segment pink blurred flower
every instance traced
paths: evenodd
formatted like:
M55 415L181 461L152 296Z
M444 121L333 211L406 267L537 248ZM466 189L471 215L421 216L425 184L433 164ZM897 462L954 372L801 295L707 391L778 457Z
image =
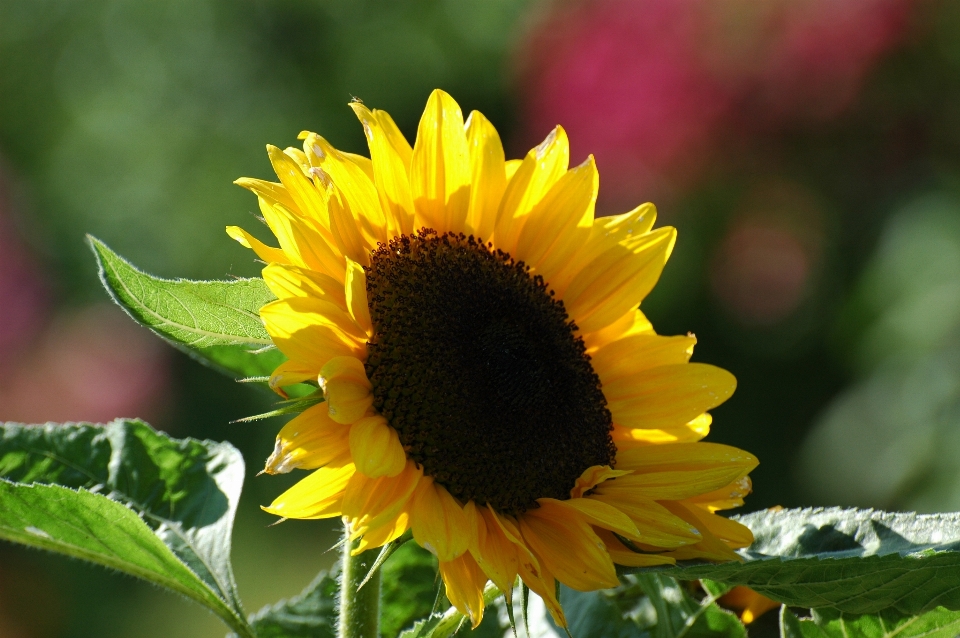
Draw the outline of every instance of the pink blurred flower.
M529 138L521 141L528 146L558 122L568 129L576 161L588 152L594 153L613 199L654 189L658 191L696 175L727 129L836 115L853 100L866 74L903 31L912 0L683 0L598 0L559 3L538 23L523 46L519 59L523 122Z
M0 309L0 379L18 355L29 344L42 328L44 318L49 310L48 289L37 263L18 240L13 221L13 207L9 181L0 170Z
M152 417L160 408L167 384L167 347L145 329L138 326L113 305L101 304L59 317L50 324L34 347L21 361L15 373L6 377L0 388L0 419L33 423L51 421L80 421L103 422L119 417Z
M742 324L750 326L769 326L784 320L795 312L810 294L814 278L823 256L822 213L813 197L799 185L788 183L768 183L757 187L739 208L711 260L708 275L713 293L729 313Z

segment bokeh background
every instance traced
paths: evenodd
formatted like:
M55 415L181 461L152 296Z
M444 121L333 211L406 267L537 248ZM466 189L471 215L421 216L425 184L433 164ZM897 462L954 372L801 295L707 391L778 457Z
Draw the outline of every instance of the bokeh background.
M256 202L230 182L240 176L272 177L263 145L295 145L299 130L314 129L345 150L366 153L362 132L346 104L353 97L390 112L411 140L427 93L438 86L452 93L466 110L480 109L499 127L511 157L519 157L559 122L570 134L574 164L594 152L601 174L600 214L620 213L648 199L658 205L661 223L679 227L679 243L657 289L642 306L661 333L695 333L700 341L694 359L728 367L740 379L736 396L716 411L712 440L743 446L762 458L747 508L834 504L931 511L960 509L960 4L946 0L182 0L0 0L0 420L34 422L142 417L174 435L231 440L250 463L234 544L240 589L250 610L297 592L334 559L330 523L291 521L275 527L259 508L288 485L284 478L256 477L280 422L230 423L269 407L272 397L237 385L167 347L108 303L83 236L90 232L158 275L210 278L257 274L251 255L223 234L225 224L247 224ZM198 608L144 584L72 561L0 544L0 638L223 636L219 622Z

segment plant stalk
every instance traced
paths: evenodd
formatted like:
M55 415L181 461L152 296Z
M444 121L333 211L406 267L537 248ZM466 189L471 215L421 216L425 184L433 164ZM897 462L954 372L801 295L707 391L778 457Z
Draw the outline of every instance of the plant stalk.
M356 556L351 556L351 550L358 545L359 541L352 542L348 541L350 532L348 525L345 521L345 539L343 545L338 632L339 638L375 638L379 637L380 599L381 582L379 569L375 572L363 586L359 588L378 556L378 550L369 550Z

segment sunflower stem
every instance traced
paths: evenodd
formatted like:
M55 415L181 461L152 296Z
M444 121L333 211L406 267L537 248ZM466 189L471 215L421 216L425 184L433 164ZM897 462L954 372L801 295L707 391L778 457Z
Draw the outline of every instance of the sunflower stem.
M351 550L358 545L359 541L350 542L349 538L350 532L349 525L345 524L345 538L343 543L338 632L338 638L374 638L379 636L380 597L381 593L380 580L380 569L367 577L377 558L378 550L369 550L356 556L351 555Z

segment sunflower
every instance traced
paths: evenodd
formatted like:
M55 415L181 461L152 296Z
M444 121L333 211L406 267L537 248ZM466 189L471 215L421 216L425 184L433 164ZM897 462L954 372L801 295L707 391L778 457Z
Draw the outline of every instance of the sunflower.
M236 182L257 195L262 216L280 245L272 248L236 226L227 232L266 263L262 276L277 298L259 311L273 342L288 358L269 379L275 391L302 382L318 383L326 400L294 417L280 432L265 472L314 471L264 509L283 518L316 519L343 516L358 553L393 541L406 532L437 557L448 599L477 626L483 615L483 589L490 580L509 598L518 577L544 600L556 623L567 625L555 592L557 581L581 592L618 585L616 567L666 565L681 559L731 560L753 540L749 529L714 512L742 504L756 457L733 447L702 441L712 421L706 411L725 401L735 389L735 378L723 369L690 361L694 336L658 336L638 306L654 286L674 246L674 228L653 229L656 209L648 203L616 217L594 218L599 175L593 157L570 169L568 138L559 126L521 160L506 161L499 136L489 121L476 111L466 120L450 95L438 90L430 95L412 148L387 113L351 103L365 131L371 159L337 150L316 133L302 132L303 149L267 147L279 184L245 177Z

